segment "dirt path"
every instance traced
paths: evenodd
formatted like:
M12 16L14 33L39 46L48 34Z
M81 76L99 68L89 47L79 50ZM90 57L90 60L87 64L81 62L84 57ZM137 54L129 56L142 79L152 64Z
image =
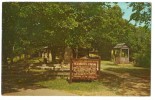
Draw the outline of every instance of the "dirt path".
M19 92L16 92L8 93L2 94L5 96L76 96L78 95L74 94L64 91L58 90L47 89L44 88L40 89L34 89L36 90L30 89L25 90L23 89L19 89Z
M131 96L129 95L136 96L150 96L150 84L151 86L150 81L149 79L144 77L144 78L137 77L129 75L131 74L129 73L118 73L111 71L104 70L103 72L106 73L114 75L124 80L122 81L118 90L120 94L121 93L122 95Z

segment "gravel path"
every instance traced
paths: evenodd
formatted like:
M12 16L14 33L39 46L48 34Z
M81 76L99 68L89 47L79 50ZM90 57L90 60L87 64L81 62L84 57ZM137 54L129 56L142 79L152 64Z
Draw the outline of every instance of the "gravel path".
M46 89L42 88L44 89L34 89L36 90L31 89L23 90L25 89L20 89L19 92L16 92L8 93L2 94L5 96L76 96L78 95L74 94L64 91L58 90Z

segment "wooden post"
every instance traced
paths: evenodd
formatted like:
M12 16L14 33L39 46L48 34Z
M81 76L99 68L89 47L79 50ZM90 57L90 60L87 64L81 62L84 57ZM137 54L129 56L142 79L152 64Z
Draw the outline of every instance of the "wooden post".
M129 47L128 49L128 64L129 62Z
M77 60L78 56L78 46L75 50L76 58Z
M122 55L121 57L122 53L122 49L120 49L119 61L119 64L122 63L122 58L121 60Z
M99 63L98 61L99 67L98 72L99 78L100 80L100 74L101 62L101 58L99 58Z
M72 83L72 63L73 63L71 58L70 65L70 78L69 82Z
M116 50L114 48L114 63L116 63Z

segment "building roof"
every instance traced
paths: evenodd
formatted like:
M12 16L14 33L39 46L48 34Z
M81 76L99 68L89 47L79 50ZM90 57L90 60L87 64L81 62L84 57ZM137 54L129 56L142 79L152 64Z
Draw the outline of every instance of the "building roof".
M114 48L130 48L124 43L119 43L121 44L117 44Z

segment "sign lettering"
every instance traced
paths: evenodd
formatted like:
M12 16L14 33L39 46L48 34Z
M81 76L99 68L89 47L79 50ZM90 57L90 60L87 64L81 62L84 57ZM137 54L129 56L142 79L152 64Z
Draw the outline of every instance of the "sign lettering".
M70 72L70 78L71 82L73 80L93 80L98 78L100 69L100 59L74 59L71 61Z

